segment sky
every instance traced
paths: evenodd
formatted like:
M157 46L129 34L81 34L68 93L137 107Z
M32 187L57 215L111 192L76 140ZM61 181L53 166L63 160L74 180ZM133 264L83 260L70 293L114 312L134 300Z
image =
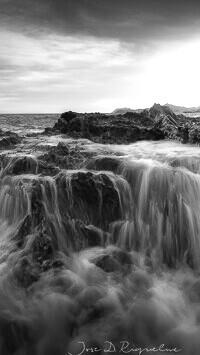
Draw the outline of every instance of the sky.
M110 112L119 107L142 108L150 107L155 103L164 104L168 103L190 107L200 105L199 89L200 73L200 0L171 0L0 0L0 113L58 113L70 110L81 112Z

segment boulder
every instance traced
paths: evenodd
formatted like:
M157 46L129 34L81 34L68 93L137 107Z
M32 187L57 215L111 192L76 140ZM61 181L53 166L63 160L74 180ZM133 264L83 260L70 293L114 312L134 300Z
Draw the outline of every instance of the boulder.
M56 181L58 193L59 208L62 214L67 215L74 219L78 219L85 223L86 225L91 224L104 230L107 230L110 223L118 219L121 215L119 195L113 180L108 175L101 173L100 174L89 172L80 172L71 173L71 176L62 173L57 176Z
M113 157L109 157L104 156L106 157L95 157L88 161L86 168L90 170L105 171L111 171L115 173L116 174L119 168L121 160L119 158Z
M3 132L1 129L0 134L0 149L3 148L8 148L12 147L12 146L20 143L21 141L21 137L20 137L15 133L8 131Z

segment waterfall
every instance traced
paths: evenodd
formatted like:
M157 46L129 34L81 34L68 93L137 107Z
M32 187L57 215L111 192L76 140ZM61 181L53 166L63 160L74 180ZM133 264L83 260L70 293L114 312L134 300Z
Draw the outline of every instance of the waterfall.
M102 348L108 341L115 345L114 354L120 353L120 342L125 341L138 348L157 347L165 343L165 349L179 349L182 355L198 355L200 346L199 336L200 294L199 262L200 248L200 183L199 166L200 160L199 149L166 142L154 143L141 142L128 146L115 146L85 145L85 149L96 149L98 154L78 170L63 169L51 176L40 173L40 160L33 155L9 156L2 164L0 180L0 354L9 355L63 355L67 354L78 355L81 351L80 342L85 342L89 348L93 347ZM109 154L105 153L102 149L108 149Z

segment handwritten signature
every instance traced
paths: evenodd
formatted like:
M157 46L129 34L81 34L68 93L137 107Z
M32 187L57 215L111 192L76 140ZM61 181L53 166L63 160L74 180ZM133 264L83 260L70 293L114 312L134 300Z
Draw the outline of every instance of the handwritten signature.
M132 345L127 341L123 341L119 342L119 346L114 345L113 343L109 341L105 341L104 343L104 347L101 348L97 347L87 347L85 343L86 342L81 341L76 343L81 345L81 350L79 353L73 354L69 352L68 351L67 355L81 355L85 353L98 353L102 352L107 353L116 353L116 352L120 353L129 354L134 353L140 355L144 354L145 353L175 353L179 353L183 350L175 347L173 348L167 348L164 343L163 345L162 343L159 347L146 347L144 348L135 346L133 343Z

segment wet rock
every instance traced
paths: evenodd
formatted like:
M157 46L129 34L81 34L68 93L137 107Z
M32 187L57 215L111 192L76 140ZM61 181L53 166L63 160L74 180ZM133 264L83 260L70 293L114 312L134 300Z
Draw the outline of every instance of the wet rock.
M102 170L107 171L111 171L115 173L117 173L118 170L120 165L121 160L114 157L94 157L87 163L86 168L90 170L95 170L99 171Z
M27 215L23 220L15 237L16 238L14 238L17 243L17 245L20 249L22 247L25 241L25 237L31 232L32 220L31 215Z
M39 265L33 262L32 257L29 255L27 255L20 258L19 261L14 270L14 276L19 286L22 287L27 288L33 284L33 283L38 281L40 276L40 270Z
M37 180L33 180L32 184L31 193L31 214L33 225L35 225L36 226L41 224L44 219L44 207L42 201L42 192L40 182Z
M96 266L102 269L107 273L113 272L122 271L122 268L119 262L112 257L113 256L107 255L105 255L98 258L95 263Z
M50 149L49 152L42 156L40 156L40 166L43 162L44 167L48 164L48 167L60 168L65 169L71 169L78 168L82 165L86 158L82 152L81 154L80 147L76 146L72 148L67 144L62 142L59 142L57 146ZM40 168L39 167L39 171L44 171L44 169Z
M188 140L189 143L196 144L200 144L200 125L194 124L194 126L193 124L189 130L188 135L189 135Z
M155 121L155 128L159 129L162 133L163 131L163 135L165 138L174 139L174 140L179 139L179 127L176 122L172 117L164 115L165 114L160 114L156 116Z
M16 157L12 159L10 163L8 165L7 173L16 175L23 174L37 174L38 172L38 163L37 159L33 156L19 156L21 157Z
M57 177L57 181L59 196L60 210L65 212L68 207L68 213L71 218L82 220L86 225L91 224L101 228L106 231L110 223L115 220L118 219L121 214L120 207L119 195L111 179L105 174L97 174L90 172L78 172L72 174L70 179L67 179L65 174L61 174Z
M12 354L27 353L28 355L30 348L30 342L32 338L31 332L27 322L26 321L14 320L4 318L0 318L0 334L1 353L4 354Z
M94 264L98 267L102 269L106 272L108 273L112 272L116 272L125 273L130 272L133 262L131 256L125 251L114 247L113 249L111 248L105 249L105 254L102 255L93 260Z
M54 254L54 249L52 243L52 238L51 238L43 231L44 232L39 232L34 239L34 244L33 242L32 250L33 260L37 261L40 264L44 263L43 262L52 258Z
M15 133L9 131L3 132L1 129L0 134L0 149L3 148L7 148L12 147L12 146L20 143L21 141L21 137L20 137Z
M62 133L67 133L68 129L68 125L71 120L77 116L77 113L70 111L68 112L62 113L60 118L59 118L57 123L55 124L54 129L60 131ZM46 132L48 132L47 129Z
M88 138L96 142L109 143L118 143L116 144L134 142L138 140L148 139L153 140L163 139L163 133L158 129L153 127L153 121L146 112L135 113L128 113L124 115L109 115L97 113L83 114L73 113L73 119L70 112L69 114L70 120L66 121L62 118L60 118L53 128L54 131L64 133L77 138Z

